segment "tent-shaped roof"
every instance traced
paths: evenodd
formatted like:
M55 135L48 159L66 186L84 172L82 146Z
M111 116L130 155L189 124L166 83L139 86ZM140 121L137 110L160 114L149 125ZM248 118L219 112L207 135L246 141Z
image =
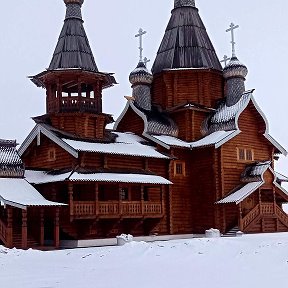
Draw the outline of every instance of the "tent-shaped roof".
M66 69L77 68L94 72L98 72L97 66L85 32L81 12L81 7L82 1L66 1L67 8L65 21L51 62L48 70Z
M188 0L175 0L175 7L172 11L172 14L164 36L156 57L152 70L153 74L159 73L164 69L187 68L210 68L218 70L222 70L222 68L213 46L202 21L199 15L198 10L195 6L195 1Z

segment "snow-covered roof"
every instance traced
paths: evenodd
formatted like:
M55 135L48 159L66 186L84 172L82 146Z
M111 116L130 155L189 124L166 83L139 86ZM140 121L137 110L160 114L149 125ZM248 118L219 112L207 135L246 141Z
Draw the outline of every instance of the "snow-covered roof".
M164 185L169 185L173 183L161 176L153 175L140 174L116 173L84 173L72 172L55 175L47 173L48 172L38 171L26 170L26 175L25 173L26 178L29 183L38 184L51 183L55 182L68 181L76 181L99 182L122 183L149 184Z
M168 136L146 135L145 136L151 140L167 148L173 147L192 148L190 149L197 148L205 147L209 146L213 146L216 148L218 148L225 143L240 133L240 131L233 130L235 131L218 131L206 136L203 138L197 141L193 142L186 142L180 139L174 137Z
M15 178L0 178L0 199L4 204L23 209L25 209L29 206L61 206L66 204L58 203L46 200L35 188L24 179L20 178L19 179Z
M288 177L278 172L275 172L277 179L277 181L284 182L288 182Z
M263 181L259 181L257 182L247 183L247 184L237 190L233 193L228 196L217 202L215 203L218 204L224 204L233 203L238 204L244 200L249 196L255 191L263 185L264 183Z
M143 138L136 135L132 133L128 133L112 132L117 135L115 142L107 143L102 143L82 141L77 139L72 140L70 139L60 137L53 131L53 127L46 124L37 124L25 140L19 149L19 154L22 156L36 137L41 145L41 133L47 137L52 141L58 145L69 153L74 157L77 158L79 157L79 151L92 152L111 154L119 155L134 156L152 158L169 159L169 157L157 151L155 147L149 145L149 143Z
M271 165L271 161L266 161L264 162L259 162L248 165L244 171L241 176L241 181L244 182L254 182L261 181L264 179L263 176L264 174L270 166ZM271 172L274 173L274 171Z
M94 152L111 154L120 155L135 156L157 158L168 159L169 157L162 154L157 151L155 147L149 145L149 143L142 138L134 134L130 133L122 133L116 132L113 134L117 134L118 138L117 136L115 143L98 143L79 141L66 139L62 139L63 141L74 149L78 151Z

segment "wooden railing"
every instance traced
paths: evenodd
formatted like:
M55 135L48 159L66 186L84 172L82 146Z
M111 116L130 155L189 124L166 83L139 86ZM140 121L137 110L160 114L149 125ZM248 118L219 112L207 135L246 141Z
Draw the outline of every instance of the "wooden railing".
M7 232L6 225L1 219L0 221L0 238L5 245L6 243L6 242L7 237L6 239Z
M276 206L276 214L277 216L283 224L285 224L288 228L288 216L277 204Z
M99 205L99 214L102 215L112 215L119 214L119 202L111 202L107 203L103 202L100 202Z
M261 204L261 214L264 215L271 215L275 214L274 203L263 203L265 204Z
M257 218L260 213L260 204L258 204L255 208L248 213L242 220L242 228L240 224L240 228L242 231L247 227L248 227L250 223L251 223Z
M99 202L98 205L94 202L89 202L74 202L74 206L73 213L74 218L92 218L98 216L139 216L160 215L162 212L162 204L153 202L151 203L137 201L121 202L116 201L110 202Z
M74 215L82 216L86 216L95 215L96 212L95 207L95 203L93 202L74 202Z

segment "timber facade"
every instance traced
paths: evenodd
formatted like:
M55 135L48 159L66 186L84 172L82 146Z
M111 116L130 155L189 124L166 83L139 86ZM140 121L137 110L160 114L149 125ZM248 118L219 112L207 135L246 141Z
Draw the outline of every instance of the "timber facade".
M132 87L132 96L127 98L126 106L115 123L113 130L106 129L107 124L114 123L113 117L102 111L102 90L113 86L116 82L113 74L100 72L95 62L83 24L81 13L82 0L64 0L67 10L63 27L49 69L30 78L34 84L46 90L46 114L35 118L35 126L17 152L16 143L2 141L0 148L11 156L0 158L0 240L8 247L22 247L59 248L63 240L82 240L114 237L122 233L135 235L202 234L208 229L217 228L224 234L232 230L247 233L276 232L288 231L288 216L282 209L282 204L288 201L288 193L280 184L288 179L274 171L274 163L280 154L287 154L286 150L269 135L268 121L253 97L253 90L246 91L244 82L249 69L234 55L226 66L222 68L194 1L177 0L151 72L141 60L129 77ZM11 194L1 189L1 182L10 183ZM28 197L19 197L22 192Z

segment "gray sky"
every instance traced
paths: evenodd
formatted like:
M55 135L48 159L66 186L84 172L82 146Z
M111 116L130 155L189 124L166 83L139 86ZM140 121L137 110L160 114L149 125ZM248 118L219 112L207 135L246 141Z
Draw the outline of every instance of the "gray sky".
M236 33L237 49L237 56L250 70L247 78L246 89L256 89L255 94L257 102L268 118L270 125L270 133L288 150L288 141L287 124L288 118L288 92L286 88L288 81L288 33L286 29L288 22L287 14L288 8L288 0L244 0L240 1L222 0L196 0L196 4L216 50L219 58L231 54L230 37L225 31L232 22L241 26ZM65 12L65 6L62 0L18 0L1 2L0 34L0 54L1 72L0 83L1 91L0 138L16 139L20 144L33 127L35 123L29 118L45 113L45 91L33 85L26 77L43 71L49 64L63 23ZM173 0L111 0L107 1L85 0L83 7L84 24L99 70L105 72L114 72L119 85L104 92L104 112L113 114L115 121L125 105L124 96L132 94L128 79L129 73L136 67L138 60L138 40L133 37L141 26L148 32L144 40L144 54L153 62L173 7ZM288 158L282 158L277 166L279 171L288 174Z

